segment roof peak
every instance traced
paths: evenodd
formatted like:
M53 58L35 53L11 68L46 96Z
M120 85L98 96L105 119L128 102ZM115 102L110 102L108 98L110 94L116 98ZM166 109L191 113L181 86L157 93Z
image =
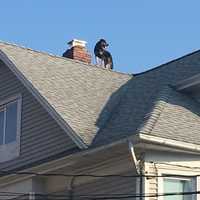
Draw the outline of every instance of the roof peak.
M167 65L182 59L186 57L190 56L197 53L200 53L200 49L199 49L197 50L196 50L192 52L188 53L184 55L169 61L159 65L155 67L139 73L133 74L135 76L142 75L155 70L159 70L161 68L166 66Z
M91 64L87 64L83 62L76 60L68 58L63 57L58 55L43 51L33 49L29 47L24 47L26 46L20 45L15 43L7 42L0 40L0 46L1 44L5 45L12 46L26 50L41 54L46 55L51 57L60 59L67 60L74 63L79 63L83 65L85 65L96 68L96 69L110 71L108 72L120 74L132 77L134 75L132 74L116 71L110 70L103 68L100 67L96 65Z

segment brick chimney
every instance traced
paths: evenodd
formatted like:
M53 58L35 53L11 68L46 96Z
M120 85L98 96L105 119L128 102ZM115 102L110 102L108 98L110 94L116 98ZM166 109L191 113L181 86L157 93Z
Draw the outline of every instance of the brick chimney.
M73 39L72 41L68 42L69 48L66 52L63 53L63 57L69 58L77 60L84 62L88 64L91 64L92 59L90 54L87 50L86 48L86 44L87 42L81 40Z

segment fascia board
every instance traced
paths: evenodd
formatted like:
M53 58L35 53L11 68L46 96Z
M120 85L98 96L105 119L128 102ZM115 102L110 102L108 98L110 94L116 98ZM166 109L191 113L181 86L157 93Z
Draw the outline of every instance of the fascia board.
M138 135L139 137L139 141L142 142L147 143L148 146L148 143L160 145L162 145L166 147L166 146L168 147L177 148L187 151L200 153L200 145L184 142L170 139L165 139L167 138L158 137L144 134L140 134Z

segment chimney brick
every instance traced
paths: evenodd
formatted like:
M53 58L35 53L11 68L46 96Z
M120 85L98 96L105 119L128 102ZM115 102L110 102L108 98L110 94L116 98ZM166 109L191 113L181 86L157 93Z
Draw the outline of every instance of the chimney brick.
M89 52L87 51L86 46L86 42L84 41L73 39L75 40L73 40L68 43L70 46L70 47L63 55L63 57L72 58L70 59L78 60L84 62L88 64L91 64L92 58Z

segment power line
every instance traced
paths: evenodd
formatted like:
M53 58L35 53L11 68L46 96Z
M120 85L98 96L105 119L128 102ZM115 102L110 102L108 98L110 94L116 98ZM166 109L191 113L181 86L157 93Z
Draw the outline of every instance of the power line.
M163 193L155 193L137 194L96 194L90 195L84 194L74 195L74 198L81 198L94 199L92 198L99 199L125 199L130 198L147 197L152 197L169 196L187 195L189 195L200 194L200 191L195 191L191 192L181 192ZM50 198L58 199L65 198L65 199L70 197L67 195L43 194L35 193L35 195L36 197L45 198L45 197L49 199ZM20 193L4 192L0 192L0 197L2 196L11 197L19 195L22 197L27 195L28 197L29 195L29 193Z
M2 170L1 172L0 170L0 175L4 176L7 175L30 175L45 176L49 177L50 176L54 176L75 177L84 177L105 178L110 178L114 177L127 178L131 178L144 177L148 178L165 177L196 177L200 176L199 174L193 175L186 175L174 174L154 175L130 175L110 174L75 174L55 173L40 173L24 171L23 172L15 171L6 171ZM178 195L189 195L200 194L200 190L195 192L191 192L175 193L154 194L102 194L96 194L90 195L86 194L78 195L74 194L73 198L80 199L84 199L86 198L90 200L94 200L99 199L97 200L110 199L126 199L130 198L149 197L169 196ZM49 198L55 199L55 198L59 200L66 199L64 200L72 199L67 195L55 195L57 196L50 194L36 194L38 193L34 194L37 196L39 195L41 200L42 200L48 197L48 200L52 200ZM30 194L22 193L12 193L0 192L0 197L19 196L29 195ZM184 167L190 168L192 167L166 163L158 163L156 164L161 164ZM23 198L22 196L23 200L26 200Z
M196 177L200 176L200 174L192 175L188 175L172 174L154 175L129 175L111 174L74 174L56 173L43 173L29 172L25 171L21 172L17 171L2 171L1 169L0 174L1 175L3 176L8 175L29 175L44 176L48 176L46 177L52 176L56 176L73 177L86 177L103 178L115 177L128 178L133 178L144 177L149 178L166 177Z

